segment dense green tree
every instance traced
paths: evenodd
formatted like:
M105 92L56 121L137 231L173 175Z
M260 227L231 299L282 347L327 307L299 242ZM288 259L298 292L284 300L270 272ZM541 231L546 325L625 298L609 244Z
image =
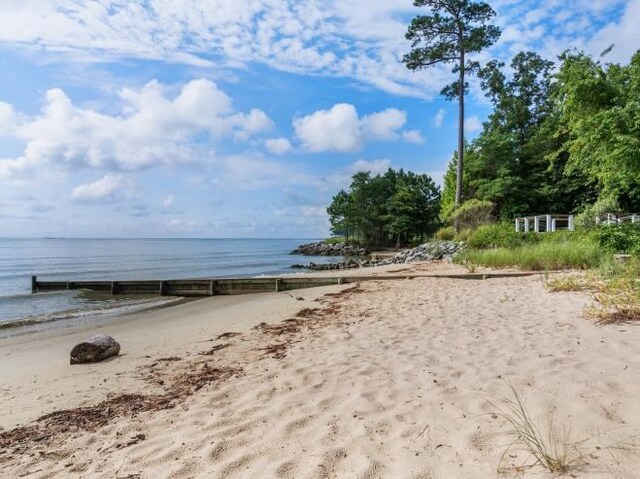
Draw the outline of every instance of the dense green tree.
M466 147L464 192L467 197L490 201L495 205L496 216L510 220L516 215L551 212L556 213L576 212L597 198L595 179L580 168L568 169L569 153L566 144L571 134L564 117L563 102L552 73L553 63L532 52L524 52L515 56L510 65L510 76L504 73L505 64L496 61L490 62L479 72L482 86L494 107L479 136ZM453 212L450 199L452 192L451 178L454 158L445 177L441 215L448 220Z
M351 185L348 191L343 190L333 197L332 202L327 209L334 234L344 234L348 232L350 236L369 246L379 246L392 244L401 245L417 239L422 239L425 234L432 233L438 227L439 190L430 176L390 169L385 174L372 176L370 172L359 172L353 175Z
M570 173L578 171L585 173L597 182L600 196L617 198L624 209L640 209L640 50L633 57L629 65L602 64L583 53L565 53L561 58L563 62L558 75L558 97L562 107L562 125L567 131L566 140L557 153L567 152L566 171Z
M420 15L414 18L406 34L406 38L411 41L412 49L410 53L404 56L403 61L410 70L421 70L440 63L456 63L453 72L458 74L457 81L443 89L442 93L449 99L458 98L459 108L458 141L458 152L455 205L460 205L462 196L464 157L464 103L467 86L466 74L478 68L477 63L469 61L469 55L478 52L494 43L500 35L499 28L488 23L496 14L489 5L483 2L475 2L468 0L414 0L414 6L431 8L431 15Z
M349 222L350 215L349 213L351 206L351 199L348 193L341 189L332 199L331 205L326 209L330 219L331 231L334 235L339 235L344 236L348 242L352 227Z

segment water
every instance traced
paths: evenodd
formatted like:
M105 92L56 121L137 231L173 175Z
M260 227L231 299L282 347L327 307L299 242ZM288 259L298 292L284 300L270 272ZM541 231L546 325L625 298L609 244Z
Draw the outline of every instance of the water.
M288 239L0 239L0 333L16 325L25 329L59 320L84 321L107 317L156 305L168 299L164 298L123 299L101 298L77 291L31 294L31 275L37 275L39 280L73 280L181 279L203 277L228 277L274 275L292 272L290 265L294 263L323 262L336 259L302 257L288 254L296 246L310 240Z

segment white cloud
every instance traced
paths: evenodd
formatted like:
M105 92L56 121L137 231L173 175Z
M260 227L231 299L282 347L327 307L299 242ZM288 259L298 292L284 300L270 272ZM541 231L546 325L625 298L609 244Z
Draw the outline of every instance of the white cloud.
M638 25L640 17L640 0L631 0L627 4L622 17L619 22L611 22L606 25L599 31L595 35L588 43L589 49L593 53L598 54L605 50L609 45L615 44L611 54L606 57L606 61L615 62L624 62L628 60L630 51L632 53L640 47L640 29ZM593 7L599 7L604 8L602 3L605 3L601 1Z
M425 141L421 134L418 130L409 130L402 132L401 136L404 141L410 143L419 144L423 144Z
M165 197L162 203L163 207L165 208L169 208L173 206L175 202L175 198L174 195L169 195Z
M361 122L361 126L364 136L375 140L388 141L396 140L398 137L398 130L404 126L407 120L406 112L390 108L378 113L374 113L363 118Z
M81 185L75 188L72 193L73 200L91 202L110 200L114 199L116 194L124 188L125 184L124 179L118 175L108 174L94 182Z
M481 120L476 116L471 116L473 117L466 118L464 123L465 131L471 133L481 131L483 127Z
M295 119L293 124L297 137L301 140L303 148L309 152L336 151L347 152L359 150L362 145L362 134L358 114L354 106L349 104L337 104L330 110L322 110L305 117Z
M293 124L296 135L301 142L304 150L313 153L329 151L344 152L352 152L360 150L367 141L395 141L402 140L412 142L419 142L422 138L417 130L401 131L407 120L406 112L391 108L362 117L360 117L355 107L350 104L342 103L334 105L330 110L319 110L307 116L294 119Z
M0 136L5 135L11 134L14 128L14 123L16 120L16 116L13 107L9 103L0 102Z
M145 0L86 2L67 0L5 0L0 17L0 42L56 58L62 55L78 62L102 62L122 58L139 58L165 61L199 67L241 67L250 62L259 62L287 72L352 78L391 93L421 97L433 97L451 78L449 65L442 65L422 73L411 72L399 61L411 47L404 37L410 19L417 13L425 14L426 10L413 7L408 0L306 0L302 2L279 0ZM606 39L617 44L614 54L616 61L627 61L639 44L640 29L636 28L639 0L595 0L587 2L563 2L556 0L495 0L490 3L499 13L495 21L503 28L504 36L489 56L507 59L522 48L543 51L549 59L567 48L587 48L596 55L608 45L601 45ZM603 18L617 18L608 24L600 27ZM589 28L571 29L584 23L587 19Z
M446 110L442 108L440 108L433 119L433 124L435 128L440 128L443 124L446 114Z
M275 154L284 154L289 152L292 150L292 146L289 140L285 138L277 138L273 139L269 139L265 140L265 145L268 151Z
M50 57L63 55L78 62L111 61L118 58L140 58L180 63L200 67L238 67L250 62L260 62L280 70L297 73L349 77L394 93L424 96L432 95L440 88L446 67L435 69L430 75L416 74L406 69L399 59L410 47L404 36L408 20L416 10L407 0L307 0L301 3L282 0L180 0L146 0L86 2L43 0L20 0L4 5L0 21L0 41L24 48L29 47Z
M385 173L391 166L391 161L388 159L379 159L367 161L367 160L360 159L350 165L349 170L351 174L363 171L372 173L373 175Z
M10 177L41 163L68 164L122 170L136 170L159 165L192 162L212 154L210 144L207 151L200 151L192 140L199 135L208 135L211 141L231 136L237 139L246 139L271 127L272 123L264 112L254 109L248 113L236 112L233 108L231 99L210 80L195 80L185 84L176 97L169 97L164 86L154 80L139 90L124 89L118 94L122 103L120 113L112 115L76 106L61 89L48 90L39 116L25 119L13 128L12 136L26 143L23 155L16 158L0 159L0 176ZM10 117L11 112L5 105L0 112L2 117Z

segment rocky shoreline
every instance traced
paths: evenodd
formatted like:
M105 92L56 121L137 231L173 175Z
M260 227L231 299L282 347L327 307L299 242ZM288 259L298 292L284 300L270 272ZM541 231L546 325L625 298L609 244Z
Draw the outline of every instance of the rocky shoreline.
M311 262L307 264L295 264L290 267L293 269L308 269L314 271L323 271L353 269L394 264L402 264L423 261L430 261L447 259L451 259L455 253L459 252L463 247L462 243L451 241L443 241L426 243L411 249L401 251L391 257L380 259L373 258L356 260L357 259L350 259L341 262L321 264Z
M313 243L303 244L294 249L290 254L294 255L315 256L345 256L350 257L365 256L370 252L365 248L342 242L337 243L315 242Z

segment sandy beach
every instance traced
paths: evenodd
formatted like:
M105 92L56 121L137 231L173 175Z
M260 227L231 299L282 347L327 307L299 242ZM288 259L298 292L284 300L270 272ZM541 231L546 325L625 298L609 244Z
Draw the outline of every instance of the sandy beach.
M476 281L442 278L382 281L249 296L215 297L116 319L107 324L21 336L0 341L0 445L0 477L149 478L437 478L554 477L517 443L506 417L504 400L514 400L511 384L546 439L550 418L557 433L555 443L568 445L568 477L636 479L640 470L640 353L640 329L634 325L597 326L582 314L592 301L588 293L550 293L544 287L544 275ZM98 364L69 366L69 351L74 344L97 332L112 334L122 345L121 355ZM467 272L464 268L438 262L391 268L416 273ZM37 421L41 416L64 410L70 411ZM380 274L383 270L373 267L368 274Z

